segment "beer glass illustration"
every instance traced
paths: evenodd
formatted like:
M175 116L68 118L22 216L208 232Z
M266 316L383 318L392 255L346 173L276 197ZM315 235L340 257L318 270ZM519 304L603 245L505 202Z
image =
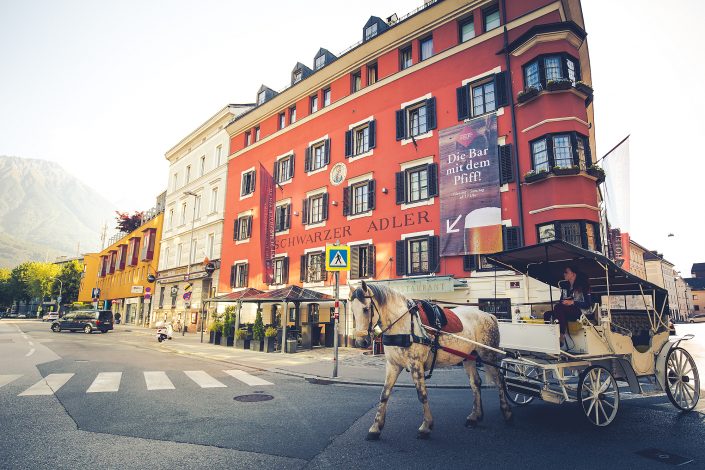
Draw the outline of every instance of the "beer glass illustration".
M471 211L465 218L464 241L465 252L472 254L485 254L494 253L502 251L502 235L501 212L499 207L482 207Z

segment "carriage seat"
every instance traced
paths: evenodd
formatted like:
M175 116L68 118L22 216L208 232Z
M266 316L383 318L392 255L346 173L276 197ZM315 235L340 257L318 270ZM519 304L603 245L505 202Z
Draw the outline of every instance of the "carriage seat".
M418 300L416 303L421 321L424 325L436 328L439 324L441 327L441 331L449 333L457 333L463 331L463 326L459 318L450 309L444 308L430 302L423 300Z
M643 310L622 310L612 309L611 314L612 332L625 335L625 329L631 333L631 338L634 345L637 349L645 347L648 348L651 341L651 324L647 315ZM660 326L657 331L659 333L665 331L664 327Z

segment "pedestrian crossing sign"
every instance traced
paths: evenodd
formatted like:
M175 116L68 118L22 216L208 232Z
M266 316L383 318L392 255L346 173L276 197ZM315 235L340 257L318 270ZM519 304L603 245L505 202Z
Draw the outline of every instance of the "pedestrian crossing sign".
M326 245L326 265L325 267L327 271L350 271L350 248L345 245Z

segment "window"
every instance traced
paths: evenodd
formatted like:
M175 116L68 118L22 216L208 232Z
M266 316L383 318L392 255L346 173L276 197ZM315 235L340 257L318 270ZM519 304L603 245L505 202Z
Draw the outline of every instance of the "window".
M214 167L217 168L219 165L220 167L222 152L222 145L221 147L220 145L216 147L215 158L215 163Z
M181 266L182 262L182 243L179 243L177 246L176 261L176 266Z
M184 225L186 222L186 214L187 204L185 201L182 205L180 224L180 225Z
M241 288L247 286L248 276L248 263L237 263L231 267L230 288Z
M174 210L173 208L169 210L169 228L171 228L175 225L173 225L174 221Z
M350 213L353 215L361 214L371 210L370 201L370 195L374 190L374 181L358 183L350 187L351 198Z
M250 145L251 143L251 133L252 132L249 131L245 132L245 145L246 147Z
M279 129L283 129L286 125L286 113L283 113L283 112L279 114L278 119L278 125Z
M176 190L178 186L178 173L174 173L173 178L173 191L177 191Z
M376 122L373 120L346 132L345 156L348 157L360 155L369 151L376 146Z
M254 193L255 187L255 176L256 174L254 169L243 173L242 177L241 186L241 196L243 196Z
M274 179L276 183L282 183L290 180L293 178L294 168L294 155L292 154L279 159L275 162L274 173Z
M288 273L289 261L288 257L279 257L274 259L273 266L273 278L272 283L275 285L282 285L288 283Z
M327 276L327 273L325 269L325 251L318 251L316 252L312 252L301 256L301 267L300 278L301 282L320 282L326 280Z
M259 105L263 104L266 100L266 91L264 90L258 94L257 103Z
M164 299L166 287L162 286L160 289L159 300L159 308L163 308L164 303Z
M409 139L426 133L436 128L436 111L435 98L432 98L416 103L396 112L396 136L397 140Z
M249 239L251 237L252 221L252 216L250 215L239 216L236 220L234 227L235 240L240 241Z
M325 59L326 59L325 55L321 55L315 58L314 66L314 70L317 70L321 68L325 65Z
M397 204L411 203L425 200L438 195L437 170L437 164L428 164L410 168L396 174L397 186L396 188Z
M140 259L144 261L149 261L153 259L155 245L156 243L156 229L152 228L143 231L144 235L143 238L142 249L140 255ZM118 253L119 258L124 258L121 253ZM124 269L124 264L123 266L118 269ZM119 262L123 263L122 259Z
M328 88L323 90L323 107L329 106L331 103L331 90L332 89Z
M217 211L218 203L218 189L219 188L215 187L211 189L210 209L210 213L213 213Z
M296 106L293 106L289 108L289 123L292 124L296 122Z
M433 38L429 37L424 39L420 40L420 62L429 58L433 55Z
M288 230L290 228L291 212L291 204L287 203L276 206L275 211L275 232L280 232Z
M375 276L376 266L375 249L374 245L368 244L363 244L361 245L352 245L350 248L350 279L355 279L372 278Z
M479 116L496 110L495 97L495 84L493 80L489 82L472 87L472 102L473 116Z
M365 29L365 41L366 41L374 37L378 34L378 27L377 23L373 23Z
M198 194L195 198L195 207L194 211L195 215L195 218L200 218L201 202L201 196L199 195Z
M190 181L191 171L191 167L189 164L186 168L186 179L185 184L188 184Z
M475 37L474 21L472 16L463 20L459 24L459 42L464 42L469 40Z
M328 193L321 193L309 197L304 200L302 207L303 207L302 221L304 225L320 223L328 219Z
M495 6L488 8L483 11L484 27L484 31L486 32L496 28L500 26L500 19L499 8L496 4Z
M409 275L418 275L429 274L440 270L439 236L421 236L398 241L396 243L396 270L398 276Z
M572 133L554 134L549 134L539 138L531 142L532 167L535 172L549 171L554 168L564 169L565 168L578 168L583 171L592 164L588 137L582 135L577 133L571 132Z
M318 96L316 95L310 97L310 111L311 113L315 113L318 109Z
M260 139L260 127L258 126L256 127L255 128L255 136L254 138L255 142L259 141Z
M530 62L523 66L524 84L525 88L534 87L540 90L544 88L549 81L556 81L569 80L573 86L580 80L580 69L578 60L567 54L563 53L561 54L539 55Z
M403 70L409 67L413 64L412 57L412 50L411 45L400 50L399 56L400 60L400 70Z
M305 171L308 172L314 171L324 167L330 162L330 139L326 139L312 145L306 149L305 164Z
M377 63L375 63L367 66L367 84L368 86L373 84L377 82L378 78L378 67Z
M480 310L493 315L499 319L511 320L511 299L498 298L484 299L480 298L478 301Z
M303 71L300 69L299 69L295 71L294 70L293 83L297 83L302 80L303 76Z
M214 241L214 233L210 233L207 237L206 251L206 255L209 259L213 259Z
M206 159L205 155L201 157L200 162L200 167L199 176L203 176L203 175L205 172L205 165Z
M358 71L357 72L353 72L351 75L351 92L353 93L359 91L362 87L361 73L362 72Z
M585 221L556 221L537 226L538 241L541 243L557 239L562 240L582 248L594 251L601 251L601 244L599 234L599 224L595 222Z

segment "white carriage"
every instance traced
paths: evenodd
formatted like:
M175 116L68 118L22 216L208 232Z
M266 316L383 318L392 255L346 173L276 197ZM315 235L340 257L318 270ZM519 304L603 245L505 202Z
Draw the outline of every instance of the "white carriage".
M678 344L682 341L692 339L692 334L681 337L669 336L668 305L668 291L626 272L601 254L584 250L561 241L554 241L488 256L489 262L510 268L552 286L548 291L555 295L550 303L557 301L561 293L555 291L566 265L576 266L589 280L593 305L590 315L583 314L578 321L569 323L566 338L570 351L561 351L559 325L544 323L543 318L515 317L510 321L500 321L500 346L508 354L502 364L509 399L516 405L526 405L536 398L552 403L579 402L584 415L596 426L608 426L618 413L620 402L620 390L633 394L648 395L665 393L676 408L690 412L697 404L700 392L699 374L692 356Z

